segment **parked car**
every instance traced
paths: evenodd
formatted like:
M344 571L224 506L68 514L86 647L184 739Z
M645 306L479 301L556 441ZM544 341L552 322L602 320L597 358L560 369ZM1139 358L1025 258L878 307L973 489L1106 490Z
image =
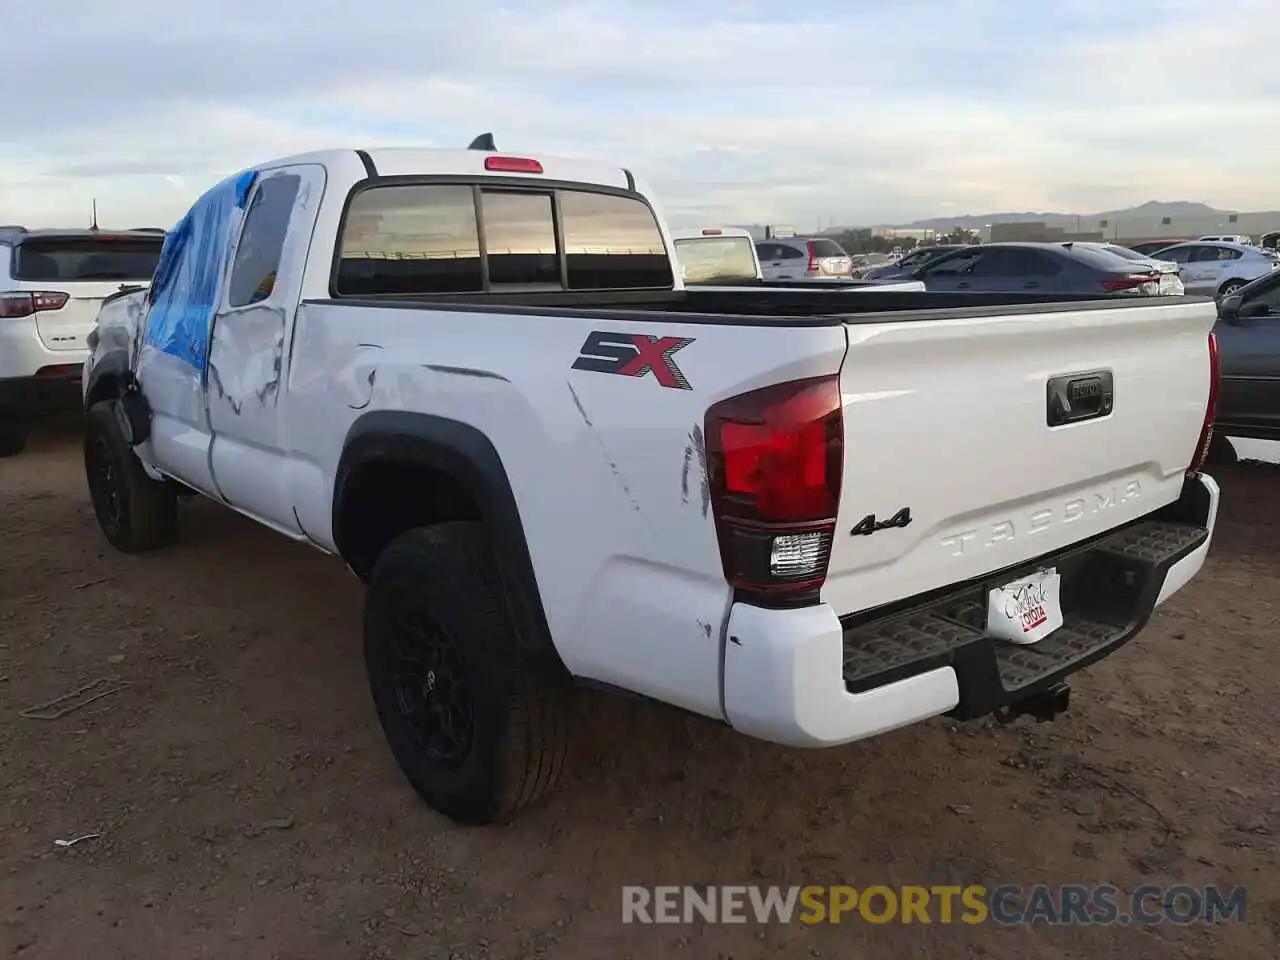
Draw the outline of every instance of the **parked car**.
M877 290L921 291L926 288L918 281L905 280L894 283L838 278L822 280L764 280L751 235L746 230L727 228L705 228L673 232L673 243L684 281L687 285L710 289L727 289L746 286L767 290L797 290L819 288L825 292L835 293Z
M1251 281L1265 275L1280 266L1280 261L1273 252L1240 243L1195 241L1165 248L1152 254L1156 259L1177 262L1187 293L1193 295L1220 297L1230 295Z
M102 536L119 551L135 554L170 544L178 533L178 496L201 494L291 538L337 556L365 583L364 656L372 700L393 754L416 791L452 819L476 824L505 819L548 792L565 765L572 683L635 693L722 721L742 733L796 747L841 745L940 715L1052 718L1068 706L1064 677L1123 646L1203 566L1218 511L1218 486L1199 470L1212 415L1214 305L1188 299L1153 312L1088 295L986 294L684 288L664 223L644 181L619 165L500 154L492 150L341 149L283 158L231 177L202 196L170 235L152 288L104 305L84 369L86 483Z
M765 280L812 280L847 279L851 276L852 259L837 242L828 238L785 238L760 241L755 245Z
M1197 242L1219 242L1248 245L1252 245L1252 237L1245 235L1229 234L1227 235L1210 235L1199 237Z
M851 255L851 275L856 278L865 278L869 272L889 263L888 255L884 253L866 253Z
M1156 240L1146 241L1130 244L1125 244L1126 248L1143 255L1149 255L1177 244L1192 242L1189 238L1169 238Z
M914 274L931 291L969 290L983 292L1033 291L1056 294L1109 294L1139 296L1160 294L1160 275L1155 268L1100 250L1069 242L1052 243L1002 242L965 248L933 260Z
M1075 246L1096 248L1156 271L1160 278L1159 291L1160 295L1184 295L1185 286L1180 277L1178 264L1172 261L1160 260L1139 253L1129 248L1113 243L1078 242Z
M918 247L895 262L882 265L871 269L863 274L864 279L889 280L909 278L913 273L944 254L963 249L967 249L970 245L954 244Z
M1226 296L1219 302L1219 320L1215 328L1220 354L1221 378L1215 434L1263 440L1280 440L1280 271L1273 271Z
M123 289L140 289L150 282L163 245L164 232L31 229L9 226L0 228L0 456L13 456L24 450L29 422L43 415L79 409L81 368L88 353L85 343L104 298Z

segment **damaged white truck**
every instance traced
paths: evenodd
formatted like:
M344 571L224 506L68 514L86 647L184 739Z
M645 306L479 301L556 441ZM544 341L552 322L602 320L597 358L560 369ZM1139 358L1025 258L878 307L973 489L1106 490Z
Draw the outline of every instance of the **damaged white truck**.
M669 233L642 181L623 168L491 151L348 150L289 157L251 169L211 189L169 235L151 289L104 304L82 380L88 420L84 459L94 511L109 542L127 552L163 547L176 537L180 499L195 492L342 559L367 586L363 641L371 693L393 754L419 794L461 823L501 821L537 799L558 779L567 751L566 693L575 682L640 695L716 719L754 737L805 748L845 744L935 716L1053 715L1066 706L1064 678L1134 638L1155 609L1202 568L1218 511L1218 486L1200 471L1211 431L1217 375L1213 303L1185 297L1067 301L1032 295L684 289Z

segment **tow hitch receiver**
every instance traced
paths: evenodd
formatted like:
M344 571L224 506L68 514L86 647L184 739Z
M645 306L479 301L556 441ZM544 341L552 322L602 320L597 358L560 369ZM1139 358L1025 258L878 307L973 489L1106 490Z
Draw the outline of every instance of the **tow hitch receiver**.
M1060 683L1040 692L1014 702L995 712L996 719L1003 724L1009 723L1024 715L1030 715L1038 722L1046 722L1054 720L1058 715L1067 711L1070 697L1070 686Z

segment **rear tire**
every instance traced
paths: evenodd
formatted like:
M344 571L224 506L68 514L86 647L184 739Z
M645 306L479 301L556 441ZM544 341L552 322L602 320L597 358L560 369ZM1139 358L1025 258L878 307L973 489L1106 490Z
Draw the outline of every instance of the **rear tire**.
M104 534L113 547L125 553L140 553L164 546L175 538L177 530L177 500L171 485L148 476L137 456L126 441L116 418L115 399L94 404L88 411L84 447L86 477L95 514Z
M517 643L498 577L494 556L480 524L453 522L409 531L392 542L379 557L369 582L364 619L364 650L372 698L392 753L412 786L427 803L458 823L474 825L502 822L536 802L557 784L565 765L568 748L568 684L543 674Z
M1246 285L1244 280L1229 280L1219 289L1218 296L1219 299L1232 295Z

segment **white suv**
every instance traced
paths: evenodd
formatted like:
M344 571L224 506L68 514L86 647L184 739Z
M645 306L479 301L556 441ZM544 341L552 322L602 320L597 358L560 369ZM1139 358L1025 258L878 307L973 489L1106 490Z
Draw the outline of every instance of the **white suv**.
M80 374L87 355L86 337L95 326L99 305L112 294L149 285L164 241L163 230L102 231L98 230L33 230L8 226L0 228L0 456L13 456L24 449L27 423L41 415L80 408Z
M756 242L756 249L765 280L848 280L852 270L852 259L836 241L826 238L772 238Z

